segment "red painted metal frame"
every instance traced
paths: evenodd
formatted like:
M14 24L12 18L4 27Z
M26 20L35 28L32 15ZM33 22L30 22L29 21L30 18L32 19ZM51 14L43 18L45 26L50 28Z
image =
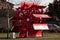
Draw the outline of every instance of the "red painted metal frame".
M43 30L34 30L33 25L33 24L37 24L41 22L40 21L44 22L44 21L41 21L44 20L46 19L41 19L43 20L40 19L38 16L37 19L34 15L33 17L33 14L45 14L43 12L43 8L47 7L45 6L40 6L34 3L28 3L30 2L25 3L27 2L22 2L21 7L17 8L17 11L14 16L13 19L14 20L13 25L14 26L13 31L15 31L20 32L19 37L41 37L42 35ZM42 11L39 10L40 8L41 10Z

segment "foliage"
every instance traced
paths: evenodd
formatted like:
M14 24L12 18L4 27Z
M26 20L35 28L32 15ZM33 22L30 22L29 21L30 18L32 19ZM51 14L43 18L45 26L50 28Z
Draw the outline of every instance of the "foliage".
M53 4L50 3L49 6L48 10L49 10L48 14L52 16L56 16L56 17L60 18L60 1L55 0Z

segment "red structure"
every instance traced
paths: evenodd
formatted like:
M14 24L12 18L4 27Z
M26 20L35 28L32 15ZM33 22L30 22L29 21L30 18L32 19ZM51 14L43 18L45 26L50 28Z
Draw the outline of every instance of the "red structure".
M43 13L43 8L45 8L46 6L40 6L36 4L31 2L29 2L27 3L27 2L24 2L21 4L21 7L17 8L17 12L15 14L13 18L14 21L13 21L13 26L14 26L13 31L17 31L17 32L20 32L19 37L41 37L42 36L43 28L39 28L40 26L38 26L38 23L39 25L43 23L45 23L46 19L42 19L42 18L50 18L50 16L46 15ZM48 24L47 25L45 24L44 25L46 25L47 29L49 28L47 26L48 26ZM37 27L35 26L37 24ZM44 26L42 25L42 27ZM44 30L46 30L46 28ZM39 28L39 29L38 28Z

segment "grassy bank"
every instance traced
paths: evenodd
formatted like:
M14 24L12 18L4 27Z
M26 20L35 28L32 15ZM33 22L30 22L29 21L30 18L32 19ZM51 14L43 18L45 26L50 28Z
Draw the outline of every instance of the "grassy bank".
M60 33L43 33L43 37L39 38L22 38L10 39L5 39L7 38L7 34L5 33L0 33L0 36L1 40L60 40ZM18 37L18 33L16 33L16 37Z

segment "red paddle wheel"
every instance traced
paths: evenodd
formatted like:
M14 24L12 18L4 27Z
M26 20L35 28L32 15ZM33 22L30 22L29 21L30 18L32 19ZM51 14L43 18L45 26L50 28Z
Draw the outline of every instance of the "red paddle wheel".
M33 24L35 24L44 23L45 21L44 20L46 19L42 19L42 21L40 17L36 17L35 14L45 14L43 12L43 8L45 8L45 6L40 6L34 3L30 2L26 3L28 2L23 2L21 5L21 7L17 8L17 11L14 16L13 19L14 20L13 25L14 26L13 31L15 31L20 32L19 37L41 37L42 36L42 32L44 31L40 30L36 30L33 28Z

